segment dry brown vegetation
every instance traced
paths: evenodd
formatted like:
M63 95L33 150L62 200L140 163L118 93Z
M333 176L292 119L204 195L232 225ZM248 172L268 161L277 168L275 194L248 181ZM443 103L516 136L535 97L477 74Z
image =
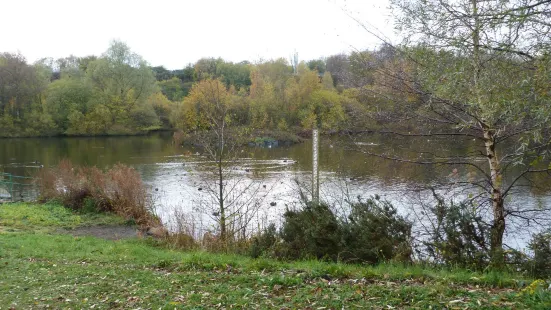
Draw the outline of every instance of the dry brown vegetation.
M107 171L103 171L96 167L82 167L74 165L68 160L62 160L57 167L44 169L39 173L38 184L40 188L40 201L57 201L69 208L79 211L112 212L134 221L142 227L151 226L159 226L162 224L152 211L153 205L148 196L146 188L137 170L122 164L117 164Z

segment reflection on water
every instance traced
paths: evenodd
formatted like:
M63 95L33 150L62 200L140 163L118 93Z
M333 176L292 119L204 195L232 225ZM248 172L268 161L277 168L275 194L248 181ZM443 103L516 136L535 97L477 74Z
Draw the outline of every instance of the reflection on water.
M172 144L171 133L164 132L141 136L119 137L85 137L0 139L0 171L23 176L32 176L41 168L55 165L62 159L66 158L79 165L93 165L105 167L118 163L124 163L137 169L150 187L156 202L159 215L168 223L175 209L191 212L204 202L208 191L200 190L208 180L210 163L201 155L201 150L191 147L182 147ZM449 179L468 180L476 178L478 172L473 167L438 167L427 165L414 165L375 158L349 149L360 147L373 152L398 155L418 159L436 155L446 157L476 153L479 149L467 141L432 140L420 139L415 140L381 136L368 136L359 141L353 142L343 138L322 138L319 161L321 186L320 193L325 200L340 204L345 200L379 194L397 204L404 213L409 213L408 208L411 204L404 192L420 185L429 184L439 179ZM269 220L277 220L286 206L292 206L299 201L299 184L310 184L309 175L311 168L311 142L274 148L258 148L246 146L239 151L240 157L233 165L232 176L239 179L254 180L261 186L262 206L260 217ZM538 188L522 187L510 199L511 204L519 203L537 206L550 206L549 193ZM430 145L431 154L417 152L426 149ZM549 183L549 178L545 178L538 183Z

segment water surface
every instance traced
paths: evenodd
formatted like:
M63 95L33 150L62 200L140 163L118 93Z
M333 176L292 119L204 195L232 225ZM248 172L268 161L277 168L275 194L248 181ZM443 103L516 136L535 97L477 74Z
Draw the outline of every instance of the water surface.
M145 136L111 137L64 137L46 138L0 139L0 171L22 176L33 176L40 169L58 164L61 159L68 159L79 165L92 165L105 168L121 162L138 169L155 200L157 211L164 221L169 223L176 212L204 214L195 218L208 225L212 203L208 189L216 186L210 162L200 148L174 146L171 133L163 132ZM376 135L370 135L354 140L344 137L323 137L320 146L320 173L322 198L339 206L346 200L378 194L392 201L401 208L402 213L411 215L412 195L405 195L414 189L441 181L467 180L477 178L478 172L473 167L455 166L436 167L431 165L415 165L382 159L364 154L362 150L406 158L422 160L431 156L463 156L479 152L478 146L466 140L462 141L419 139L415 140ZM253 196L261 211L255 216L263 221L277 221L285 208L294 206L300 201L300 189L308 196L310 180L312 146L310 140L296 145L265 148L244 146L238 152L238 157L232 163L231 178L239 181L236 190L246 192L243 196ZM509 199L508 204L527 206L551 206L548 191L524 183ZM484 159L475 159L484 168L486 163ZM538 183L549 184L549 178L544 178ZM421 153L428 145L431 153ZM455 189L451 184L450 193Z

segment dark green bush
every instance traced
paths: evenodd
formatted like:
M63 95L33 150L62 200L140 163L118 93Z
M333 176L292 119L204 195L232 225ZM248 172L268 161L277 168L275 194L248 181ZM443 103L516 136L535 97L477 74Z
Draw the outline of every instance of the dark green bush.
M532 253L526 253L523 251L512 249L505 250L506 256L506 261L511 270L515 272L520 272L534 278L545 279L551 278L551 229L532 235L528 248Z
M551 278L551 229L549 231L538 233L533 236L530 242L529 247L533 252L534 256L530 262L531 268L529 269L532 276L540 278Z
M336 260L342 248L342 232L340 223L330 208L325 204L310 204L302 210L297 211L287 210L284 214L284 222L280 233L283 243L278 247L276 255L282 257L295 259L306 258L312 258Z
M311 204L299 211L287 211L284 215L284 222L280 232L281 240L274 248L274 253L277 257L291 259L312 258L361 263L376 263L386 260L410 261L411 257L411 223L398 215L395 208L388 201L381 201L377 195L365 201L359 201L351 205L350 212L346 218L338 218L328 205L324 204L315 205Z
M372 263L376 263L380 261L393 259L401 261L410 261L412 252L410 240L412 224L402 217L397 214L397 211L389 201L381 201L379 197L375 196L365 201L361 201L351 205L351 211L348 217L348 221L343 224L343 234L345 249L340 258L345 261L355 261Z
M426 232L430 235L423 243L427 251L429 258L433 261L451 266L457 266L480 270L488 266L489 260L489 238L490 228L476 212L476 208L471 204L467 202L455 203L453 201L448 204L440 197L436 195L437 203L434 207L428 208L428 217L431 222L430 229Z

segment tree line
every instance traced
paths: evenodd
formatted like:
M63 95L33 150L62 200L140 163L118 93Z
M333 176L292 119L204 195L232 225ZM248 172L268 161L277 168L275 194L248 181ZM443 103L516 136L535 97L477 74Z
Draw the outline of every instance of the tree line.
M135 53L123 42L113 41L107 51L100 56L77 57L73 56L57 59L43 58L30 65L22 54L0 53L0 137L71 135L107 135L136 134L159 129L177 129L190 132L209 127L208 120L202 116L203 105L197 95L209 80L214 80L222 85L229 101L229 115L232 124L254 129L270 129L298 132L312 127L318 121L323 129L336 131L347 127L346 122L354 112L363 109L357 92L346 90L353 86L349 81L353 80L350 59L348 55L338 55L327 58L292 64L283 58L255 63L246 61L235 63L218 58L204 58L179 70L169 70L161 66L152 67L139 55Z

